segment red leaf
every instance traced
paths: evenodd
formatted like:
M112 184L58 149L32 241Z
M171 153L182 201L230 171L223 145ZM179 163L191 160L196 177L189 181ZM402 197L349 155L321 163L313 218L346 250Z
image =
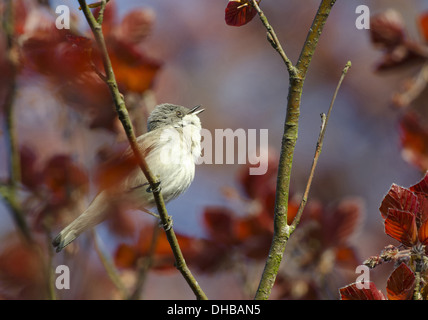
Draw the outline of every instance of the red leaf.
M399 241L406 246L409 247L413 246L416 242L418 236L415 215L409 212L395 209L388 209L388 215L385 221L385 233L395 239Z
M114 153L109 155L108 159L99 165L96 171L95 180L100 189L108 189L119 185L121 181L137 168L137 162L135 157L133 156L126 157L121 155L124 150L118 149L119 150L110 151L110 153Z
M415 192L415 193L418 198L419 204L419 210L416 214L416 223L419 229L428 219L428 197L425 193L421 193Z
M412 299L413 295L413 291L415 286L415 277L413 273L407 266L405 263L401 263L399 267L396 268L390 276L387 282L387 296L389 300L408 300Z
M427 196L428 194L428 171L421 181L414 185L409 188L412 191L416 192L425 193Z
M36 169L36 165L37 157L34 151L30 147L23 145L20 149L20 155L21 181L26 187L30 189L34 189L39 186L41 181L40 172Z
M118 83L122 90L124 90L141 93L152 87L155 77L162 65L162 63L156 59L150 58L131 44L115 38L109 38L107 41L111 61Z
M421 225L421 226L418 231L418 235L419 241L425 245L428 245L428 220Z
M106 36L113 32L114 28L116 27L117 21L117 12L116 1L111 1L106 5L103 16L103 21L102 26L103 34ZM95 18L98 18L98 15L101 7L99 6L93 9L93 14Z
M379 209L383 218L386 219L389 213L389 209L395 209L407 211L414 213L419 211L419 206L418 197L414 193L407 189L399 186L395 184L393 184L387 194L384 198Z
M340 294L341 296L341 300L385 300L384 294L379 290L378 290L373 282L368 282L369 286L367 289L363 288L359 289L357 286L357 283L354 283L345 287L339 289Z
M321 215L322 229L324 233L324 239L326 240L326 244L330 246L335 246L345 244L349 238L354 232L358 226L361 219L362 203L357 199L346 199L341 201L337 208L335 208L332 214L325 214Z
M120 244L116 250L114 257L114 261L117 267L122 268L129 268L134 267L137 259L137 253L134 247L126 244Z
M241 171L239 172L238 179L246 195L247 196L252 199L259 199L263 200L266 204L270 204L273 212L274 201L276 186L276 180L278 168L278 163L279 157L274 149L269 149L265 151L268 155L268 162L267 167L268 169L266 173L262 175L250 175L249 170L250 166L248 165L243 167ZM265 199L268 197L270 199Z
M57 155L49 159L42 173L45 183L52 193L51 204L63 204L69 200L71 195L72 191L78 188L83 188L84 191L88 186L88 177L84 171L72 161L68 155Z
M403 159L423 171L428 170L428 127L424 126L417 115L407 112L401 119L399 124L400 134L400 138L402 149L402 155Z
M148 36L151 31L155 18L154 11L149 9L135 9L126 15L119 26L115 31L115 37L129 43L134 44L138 44Z
M428 12L422 13L419 17L418 21L420 30L426 42L428 42Z
M395 10L391 9L384 12L374 16L370 20L370 33L371 39L374 44L383 48L390 48L398 46L404 42L406 32L404 22L400 13Z
M216 242L227 244L231 244L235 242L236 238L235 231L236 221L233 212L226 208L220 207L206 207L203 216L203 222L206 229L211 239L212 239ZM241 232L245 231L239 230Z
M252 6L249 0L230 0L225 10L225 16L226 24L232 26L241 26L246 24L252 20L257 13L257 12Z
M345 245L343 246L339 246L334 248L335 252L336 260L337 263L344 267L349 266L349 268L353 267L354 269L358 264L359 266L359 261L360 261L357 256L356 251L354 248Z

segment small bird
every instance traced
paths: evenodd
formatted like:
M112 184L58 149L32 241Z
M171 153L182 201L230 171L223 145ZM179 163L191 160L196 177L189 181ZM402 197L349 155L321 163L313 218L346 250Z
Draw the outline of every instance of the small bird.
M175 198L187 190L194 178L195 170L195 164L201 153L201 124L198 114L205 110L199 106L189 109L182 106L165 103L155 107L148 119L148 132L138 137L137 142L141 152L144 156L149 168L160 182L161 190L165 203ZM118 204L124 204L130 208L145 211L156 204L148 182L140 168L137 166L131 170L115 184L107 187L96 196L87 209L56 236L52 242L58 253L78 237L81 233L97 225L107 218L112 209ZM134 156L129 146L122 156L124 160Z

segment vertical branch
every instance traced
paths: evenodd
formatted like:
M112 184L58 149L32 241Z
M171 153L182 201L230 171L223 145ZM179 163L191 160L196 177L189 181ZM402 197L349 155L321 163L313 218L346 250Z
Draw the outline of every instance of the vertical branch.
M9 180L8 184L0 189L0 193L6 201L12 215L12 217L17 227L21 232L26 240L30 242L31 238L30 232L20 207L17 197L17 191L21 178L20 159L14 117L14 110L13 108L15 100L17 87L16 80L18 71L17 68L17 57L14 39L14 13L12 0L8 0L6 4L2 25L6 38L6 48L8 65L10 72L10 77L9 86L6 91L6 95L3 106L5 114L5 123L9 157L8 162Z
M153 227L153 232L150 247L148 253L146 257L139 258L137 262L137 279L136 284L134 290L129 297L130 300L136 300L140 299L143 289L147 276L148 272L152 265L154 256L158 241L160 229L156 220Z
M120 278L120 276L117 270L112 262L104 251L101 247L99 241L96 231L92 228L92 234L95 250L109 277L118 290L122 298L125 299L128 297L128 292Z
M334 0L322 0L306 39L297 64L295 72L290 72L290 65L285 61L289 75L289 83L290 83L287 106L278 172L275 204L274 213L274 233L270 249L256 294L255 299L265 300L269 298L273 287L290 233L290 228L287 223L288 203L291 172L295 147L298 135L298 130L302 90L307 71L315 51L319 39L327 19L332 8L336 1ZM269 24L265 16L262 20L269 33Z
M192 290L198 299L208 299L200 287L198 283L188 268L180 248L174 231L172 227L172 222L171 218L168 214L165 205L161 192L161 187L160 183L150 170L142 154L139 149L133 129L123 97L120 93L118 87L106 46L101 25L95 18L87 5L85 0L78 0L79 4L92 31L101 53L105 74L105 80L111 92L118 117L122 124L135 157L148 182L149 182L164 229L175 258L177 268L181 273ZM101 1L101 11L103 11L106 4L106 0Z

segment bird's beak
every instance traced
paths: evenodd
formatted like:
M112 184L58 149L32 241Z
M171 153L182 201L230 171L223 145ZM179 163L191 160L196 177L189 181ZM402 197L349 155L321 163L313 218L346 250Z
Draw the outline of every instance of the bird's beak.
M196 110L198 109L202 106L200 105L198 105L194 107L189 111L189 114L193 114L196 115L204 111L205 109Z

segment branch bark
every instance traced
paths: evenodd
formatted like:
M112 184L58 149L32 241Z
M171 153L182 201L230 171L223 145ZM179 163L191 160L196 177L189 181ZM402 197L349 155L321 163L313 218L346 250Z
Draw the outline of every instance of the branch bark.
M269 298L276 278L286 245L290 235L290 227L287 223L288 203L291 172L295 147L297 141L301 99L305 77L327 19L336 0L322 0L307 36L306 40L295 68L290 68L290 63L284 61L289 72L289 90L284 131L283 135L277 180L276 196L274 212L274 233L270 249L256 294L254 299L261 300L265 300ZM269 34L271 33L268 20L264 17L262 20ZM283 58L281 52L273 46ZM252 0L253 6L258 5Z
M171 226L172 222L171 218L168 214L165 205L161 192L161 184L151 171L139 149L133 129L124 100L119 91L102 32L101 22L102 18L98 21L95 18L85 0L77 0L94 35L97 44L101 52L102 59L105 72L106 82L110 90L119 119L123 126L132 150L140 167L149 183L156 202L156 206L168 240L174 255L176 263L176 267L181 273L192 290L198 299L208 299L200 287L198 283L188 268L180 248L174 231ZM102 0L100 4L101 8L99 12L103 12L106 4L106 0Z

